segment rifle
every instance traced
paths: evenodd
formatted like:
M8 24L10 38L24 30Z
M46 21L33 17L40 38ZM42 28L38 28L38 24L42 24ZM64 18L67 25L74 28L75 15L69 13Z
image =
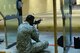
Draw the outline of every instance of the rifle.
M37 30L38 28L38 23L39 25L42 20L43 19L41 19L40 19L36 21L35 20L33 24L37 25Z

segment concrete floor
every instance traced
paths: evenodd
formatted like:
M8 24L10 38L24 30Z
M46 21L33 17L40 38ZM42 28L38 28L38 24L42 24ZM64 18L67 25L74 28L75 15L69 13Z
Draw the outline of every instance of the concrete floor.
M45 41L45 40L49 42L49 44L54 44L54 39L53 32L40 32L40 39L41 41ZM14 45L13 47L9 49L5 49L5 43L1 43L3 44L0 44L0 53L2 51L6 51L6 53L10 53L8 52L14 53L18 53L16 51L16 47ZM54 53L54 46L49 46L45 51L44 53ZM15 40L16 38L16 36L14 35L10 35L9 37L8 35L8 39L11 40L7 42L10 43L12 43L17 40ZM68 52L69 53L80 53L80 49L78 49L70 48ZM59 46L58 47L58 53L63 53L63 48ZM0 38L4 38L4 32L0 32ZM73 33L73 35L72 39L73 41L73 38L76 34L76 37L80 35L80 33ZM58 35L58 37L63 33L60 32L56 35ZM73 43L74 41L71 42ZM72 44L72 45L73 45L73 44Z

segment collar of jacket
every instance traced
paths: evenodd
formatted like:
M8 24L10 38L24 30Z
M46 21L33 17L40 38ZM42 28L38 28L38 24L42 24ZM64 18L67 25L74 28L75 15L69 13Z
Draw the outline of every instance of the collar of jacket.
M25 24L25 23L28 24L30 24L26 21L22 22Z

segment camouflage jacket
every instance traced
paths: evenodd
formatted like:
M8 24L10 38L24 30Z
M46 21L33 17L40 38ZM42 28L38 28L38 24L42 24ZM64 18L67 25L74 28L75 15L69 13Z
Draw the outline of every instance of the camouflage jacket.
M31 26L28 22L24 22L21 24L20 25L18 28L17 37L17 45L16 46L19 51L25 51L23 52L27 51L27 53L29 53L32 46L32 42L31 39L35 40L37 43L39 40L39 35L38 37L39 33L38 30L33 26Z

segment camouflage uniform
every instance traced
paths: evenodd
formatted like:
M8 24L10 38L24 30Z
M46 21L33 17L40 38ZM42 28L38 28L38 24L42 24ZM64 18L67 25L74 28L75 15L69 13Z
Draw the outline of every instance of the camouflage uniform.
M19 53L35 53L40 51L48 47L48 42L44 41L46 42L40 42L39 38L38 34L39 35L38 31L35 27L31 26L28 22L26 22L22 23L18 28L18 30L17 35L18 33L17 39L17 43L16 47ZM35 40L36 42L37 43L32 43L31 39Z

